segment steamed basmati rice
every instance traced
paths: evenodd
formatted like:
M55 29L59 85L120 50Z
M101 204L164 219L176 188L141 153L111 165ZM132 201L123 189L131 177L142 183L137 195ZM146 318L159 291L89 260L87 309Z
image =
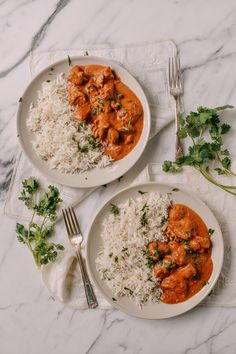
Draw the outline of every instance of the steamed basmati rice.
M38 93L38 98L36 104L31 106L27 123L28 128L35 133L35 138L33 145L37 154L44 160L49 161L50 168L57 169L61 172L72 173L77 173L85 171L94 167L102 168L111 163L111 159L104 154L104 145L99 143L99 147L94 148L89 142L92 135L91 126L86 124L79 123L78 121L73 120L73 111L68 102L68 92L67 81L64 74L59 74L55 79L42 84L42 88Z
M130 198L127 202L118 206L119 210L119 214L115 215L111 213L103 220L101 237L103 241L103 248L96 260L96 265L97 269L101 274L102 278L111 289L115 296L127 296L133 299L138 306L140 306L148 301L156 302L160 300L161 291L158 280L153 275L151 270L147 266L147 259L143 251L145 250L149 242L158 240L165 241L164 232L167 226L168 211L171 201L169 195L162 195L157 192L146 193L135 199Z

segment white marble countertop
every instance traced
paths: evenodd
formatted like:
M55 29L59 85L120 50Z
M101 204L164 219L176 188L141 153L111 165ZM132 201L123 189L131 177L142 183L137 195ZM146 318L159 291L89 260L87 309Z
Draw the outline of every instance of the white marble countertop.
M236 50L236 4L234 0L165 0L132 1L52 0L0 0L1 51L0 76L1 97L0 104L1 119L0 124L0 184L2 205L8 188L18 145L16 136L15 117L18 100L29 81L28 59L30 51L37 48L43 50L85 47L104 43L112 46L166 39L173 39L178 46L184 71L185 89L184 100L186 111L193 110L199 105L213 106L227 103L235 104L236 84L235 54ZM198 307L183 315L172 319L157 321L149 321L130 317L116 310L72 310L55 301L44 287L39 272L34 266L30 255L24 247L17 242L14 230L15 221L1 215L0 277L1 281L0 302L0 353L6 354L49 353L66 354L79 353L171 353L175 354L184 353L236 353L236 308L228 308ZM140 170L148 162L160 162L164 159L172 157L174 148L173 141L174 126L171 125L149 143L145 152L138 164ZM113 192L116 187L108 188L97 192L79 208L80 215L87 215L92 202L94 214L101 200ZM231 150L236 151L236 143L231 134L228 141ZM89 216L83 218L82 228L85 230L89 222ZM232 124L235 132L236 119Z

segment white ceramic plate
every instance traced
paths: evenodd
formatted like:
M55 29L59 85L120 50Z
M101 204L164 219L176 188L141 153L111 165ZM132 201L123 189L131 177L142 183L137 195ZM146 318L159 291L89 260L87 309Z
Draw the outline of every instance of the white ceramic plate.
M135 78L126 70L117 63L113 61L97 57L84 56L86 57L75 57L71 58L72 64L85 65L94 64L110 66L114 69L123 82L134 92L139 99L143 107L144 113L144 124L142 133L138 143L130 153L123 159L115 162L103 169L95 168L80 174L68 174L62 173L55 169L50 169L49 162L43 161L36 153L33 147L32 142L35 138L33 133L28 130L26 123L31 102L36 102L37 98L37 93L41 88L42 83L48 79L52 79L58 74L62 72L67 74L69 70L68 61L67 59L55 63L46 68L33 79L25 91L22 97L22 101L19 105L17 116L17 130L20 143L27 157L36 168L50 180L61 184L73 187L92 187L102 185L110 182L125 174L137 161L141 155L147 143L149 135L151 122L150 113L148 102L144 92L142 88ZM54 68L52 76L48 75L51 67Z
M179 315L191 309L201 302L209 293L215 285L221 271L223 260L224 251L222 234L218 223L215 217L209 208L199 199L193 194L185 191L184 189L174 192L172 190L174 186L159 184L152 182L133 186L120 192L111 198L98 212L91 225L87 241L87 249L86 253L89 270L94 282L107 301L113 306L122 311L130 315L142 318L151 319L163 319ZM134 302L126 297L118 298L115 302L111 299L114 296L109 288L101 278L99 273L96 269L95 259L96 259L99 251L101 251L103 244L101 237L100 238L102 221L106 215L110 212L110 203L118 204L124 202L131 197L135 198L139 196L138 190L150 192L157 191L164 193L172 192L172 198L174 203L181 203L187 205L200 215L207 227L215 230L212 240L212 251L213 271L209 280L209 284L203 287L196 295L184 302L177 304L166 304L161 302L157 303L146 303L141 309L136 306Z

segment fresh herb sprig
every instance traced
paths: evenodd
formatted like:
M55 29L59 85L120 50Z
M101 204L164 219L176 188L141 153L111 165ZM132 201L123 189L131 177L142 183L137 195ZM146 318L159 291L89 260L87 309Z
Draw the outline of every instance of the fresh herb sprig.
M174 161L164 161L162 168L164 172L168 172L175 173L181 170L182 166L186 165L194 167L197 170L210 182L227 192L236 195L236 186L230 185L224 185L218 182L213 175L209 164L214 161L216 165L214 171L221 175L229 175L236 176L236 175L231 169L231 165L230 152L223 147L223 136L230 131L230 125L220 122L219 113L223 110L234 107L226 104L225 106L213 108L199 107L196 112L192 112L185 118L187 119L180 118L180 128L177 133L179 137L183 139L189 137L192 142L188 149L188 153L184 156L179 158Z
M51 243L47 240L53 234L53 227L51 223L55 221L57 217L56 212L58 204L62 201L60 198L58 189L56 187L49 185L47 191L40 195L39 190L40 186L37 180L33 177L30 177L22 182L23 189L20 193L19 198L26 206L29 209L33 211L31 219L27 228L23 224L17 223L16 226L16 232L18 241L26 245L33 255L36 265L40 267L42 265L56 260L59 251L64 250L64 246L60 244ZM37 224L34 220L36 215L41 218L41 223Z

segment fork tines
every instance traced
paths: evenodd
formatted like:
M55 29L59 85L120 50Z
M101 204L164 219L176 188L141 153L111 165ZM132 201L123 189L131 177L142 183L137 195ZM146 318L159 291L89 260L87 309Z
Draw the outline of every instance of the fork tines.
M63 210L62 208L62 212L68 234L70 235L81 234L81 233L78 221L73 208L72 207L70 208L66 208Z
M169 71L168 69L169 77L169 82L170 88L174 89L182 86L181 77L180 59L178 55L175 56L170 58L169 59Z

